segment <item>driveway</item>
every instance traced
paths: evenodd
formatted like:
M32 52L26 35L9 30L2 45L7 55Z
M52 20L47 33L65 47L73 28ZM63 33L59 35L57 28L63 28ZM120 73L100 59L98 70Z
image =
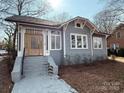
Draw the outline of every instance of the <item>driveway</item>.
M19 82L17 82L14 86L12 93L79 93L77 92L69 85L63 80L62 79L58 79L58 76L39 76L41 75L34 77L30 77L24 78Z

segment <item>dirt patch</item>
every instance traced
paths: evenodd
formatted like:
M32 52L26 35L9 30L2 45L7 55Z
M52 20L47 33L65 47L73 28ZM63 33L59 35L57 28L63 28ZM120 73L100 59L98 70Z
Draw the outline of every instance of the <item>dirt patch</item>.
M71 86L81 93L124 93L124 63L108 60L104 61L101 61L91 65L77 65L65 66L61 66L59 71L60 77L70 84Z
M4 60L0 62L0 93L10 93L11 87L11 78L8 65L6 61L7 60Z

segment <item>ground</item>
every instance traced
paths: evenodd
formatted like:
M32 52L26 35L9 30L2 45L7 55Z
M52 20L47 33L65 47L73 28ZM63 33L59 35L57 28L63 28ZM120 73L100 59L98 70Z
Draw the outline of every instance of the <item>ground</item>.
M124 93L124 58L116 58L116 61L110 60L101 61L94 64L86 65L77 65L65 66L61 66L60 69L59 73L61 78L63 79L74 88L80 93Z
M0 93L10 93L11 85L11 77L9 72L9 68L8 65L5 60L4 61L0 61Z

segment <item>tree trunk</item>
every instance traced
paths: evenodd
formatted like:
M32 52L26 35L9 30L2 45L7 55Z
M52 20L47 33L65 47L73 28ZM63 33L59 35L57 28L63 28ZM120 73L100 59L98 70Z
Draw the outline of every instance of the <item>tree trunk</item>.
M16 43L16 34L18 31L18 25L16 23L15 30L13 36L13 50L12 55L13 59L15 59L17 54L16 53L15 45Z

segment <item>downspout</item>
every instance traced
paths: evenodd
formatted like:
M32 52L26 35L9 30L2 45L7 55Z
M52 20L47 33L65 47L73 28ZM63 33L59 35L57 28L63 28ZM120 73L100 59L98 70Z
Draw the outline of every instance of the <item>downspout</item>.
M91 29L90 39L91 37L91 61L93 61L94 52L93 47L93 36L95 29L94 28L93 33Z
M108 35L106 35L105 38L105 42L106 46L105 44L106 48L106 58L107 56L107 52L108 52L107 48L108 50L107 45L107 41Z

